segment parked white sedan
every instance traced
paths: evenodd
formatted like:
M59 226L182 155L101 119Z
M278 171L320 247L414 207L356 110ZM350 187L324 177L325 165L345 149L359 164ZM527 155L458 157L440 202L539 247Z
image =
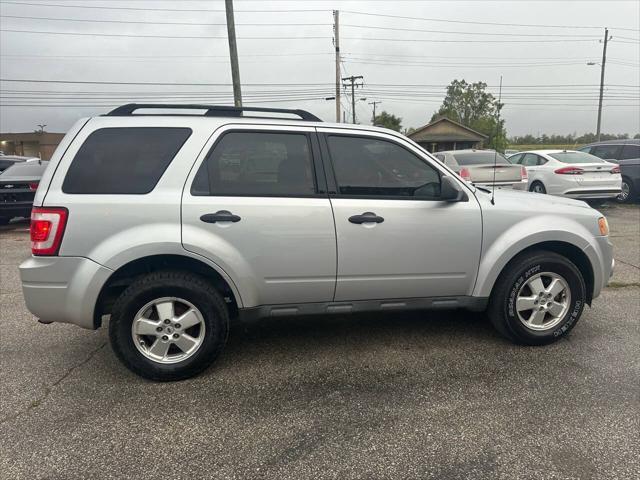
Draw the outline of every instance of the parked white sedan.
M617 164L608 162L588 153L570 150L537 150L524 152L511 156L508 160L512 163L522 165L527 169L529 182L528 187L531 192L544 193L597 202L612 199L620 194L622 179L620 173L620 168Z

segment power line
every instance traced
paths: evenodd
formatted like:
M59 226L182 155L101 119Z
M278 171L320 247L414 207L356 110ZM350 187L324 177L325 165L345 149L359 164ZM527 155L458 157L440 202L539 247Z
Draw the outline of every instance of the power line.
M25 19L35 20L56 21L76 22L97 23L130 24L158 25L205 26L226 26L225 22L211 23L201 23L165 21L140 21L118 20L79 19L30 16L10 15L1 14L0 18ZM268 27L291 26L331 26L331 23L238 23L235 25L250 26L263 26Z
M427 33L440 33L453 34L470 35L503 36L543 37L570 37L593 38L600 38L596 35L585 35L563 34L524 34L511 32L507 33L481 32L458 31L423 29L418 29L394 27L373 26L369 25L343 24L345 26L353 28L370 29L394 31L422 32Z
M355 11L345 10L341 10L342 12L360 15L413 20L450 23L500 26L521 27L552 28L585 29L602 29L602 26L569 25L529 24L511 23L491 22L469 21L456 20L437 18L414 17L388 14ZM638 31L634 28L620 27L609 27L612 29L631 31Z
M407 42L445 43L501 43L499 44L508 43L561 43L592 42L596 42L597 38L589 39L567 39L545 40L484 40L462 39L451 40L437 39L419 39L411 38L407 39L393 38L353 37L341 37L348 40L371 41L384 41Z
M195 36L180 36L158 35L123 34L92 33L90 32L70 32L48 31L25 30L9 29L0 29L0 32L22 33L35 34L61 35L78 36L90 36L94 37L98 36L107 37L147 38L182 39L227 39L227 36L205 36L201 35ZM238 39L251 40L288 40L329 39L332 37L320 36L291 36L287 37L238 37Z
M157 11L160 12L205 12L224 13L225 9L196 9L182 8L178 9L164 8L152 8L126 7L109 6L83 5L75 5L48 3L37 3L13 1L1 1L2 4L31 6L44 7L73 8L89 9L112 10L142 11L149 12ZM291 12L295 13L314 12L326 12L331 11L326 9L271 9L267 10L263 9L246 9L237 11L237 13L249 12L262 13L280 13Z

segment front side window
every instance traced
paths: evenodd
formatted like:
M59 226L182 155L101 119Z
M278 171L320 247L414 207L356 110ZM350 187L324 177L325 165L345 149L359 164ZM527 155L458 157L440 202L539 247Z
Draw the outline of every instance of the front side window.
M168 166L191 134L191 128L139 127L129 128L102 128L91 133L80 148L71 163L62 186L63 193L71 194L145 194L151 192Z
M405 197L438 198L440 194L440 176L437 170L430 166L422 159L394 142L367 137L360 137L328 135L328 144L340 195Z
M525 154L515 154L515 155L508 157L508 161L513 164L520 164L524 155Z
M239 132L228 132L222 137L208 154L195 177L191 190L192 195L213 195L217 196L232 195L259 196L304 196L316 194L311 151L308 136L303 133Z

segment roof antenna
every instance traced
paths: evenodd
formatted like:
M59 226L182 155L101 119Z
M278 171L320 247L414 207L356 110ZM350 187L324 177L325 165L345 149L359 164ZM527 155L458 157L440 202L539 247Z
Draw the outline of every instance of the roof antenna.
M497 157L497 142L494 146L494 155L493 176L492 189L491 204L495 206L495 183L496 179ZM497 114L496 129L494 139L496 142L498 134L500 125L499 124L500 120L501 98L502 82L503 78L501 74L500 79L499 91L498 106Z

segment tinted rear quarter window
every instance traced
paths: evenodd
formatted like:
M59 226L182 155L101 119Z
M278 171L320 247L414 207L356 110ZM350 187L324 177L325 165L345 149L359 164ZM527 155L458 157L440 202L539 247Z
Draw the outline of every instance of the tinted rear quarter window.
M62 188L64 193L75 194L145 194L151 192L164 172L192 132L190 128L132 127L130 128L105 128L97 130L89 135L75 156L65 177Z

